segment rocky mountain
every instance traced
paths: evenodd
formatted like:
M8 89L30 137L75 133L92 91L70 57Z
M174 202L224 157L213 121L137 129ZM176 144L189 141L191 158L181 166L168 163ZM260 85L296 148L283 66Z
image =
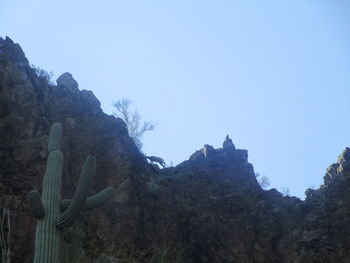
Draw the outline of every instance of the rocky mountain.
M236 149L230 138L226 138L222 148L216 149L208 145L197 151L186 161L174 167L160 169L148 163L130 138L123 120L104 114L100 107L100 103L91 91L81 90L71 74L65 73L58 78L56 86L50 83L45 72L31 67L20 46L8 38L0 40L0 208L6 208L10 213L11 231L3 231L11 240L5 244L10 248L12 263L32 262L33 256L36 221L29 211L27 195L32 189L41 190L48 152L47 147L49 129L53 123L60 122L63 126L62 150L64 157L62 197L71 198L76 189L79 176L85 157L93 153L97 160L97 175L93 183L91 195L108 186L116 187L116 193L108 203L101 207L81 214L78 222L63 234L61 262L142 262L197 263L201 262L278 263L350 262L350 149L346 148L339 158L338 162L327 169L323 184L318 190L306 190L306 201L294 197L284 196L275 189L265 191L258 185L253 167L248 161L248 151Z

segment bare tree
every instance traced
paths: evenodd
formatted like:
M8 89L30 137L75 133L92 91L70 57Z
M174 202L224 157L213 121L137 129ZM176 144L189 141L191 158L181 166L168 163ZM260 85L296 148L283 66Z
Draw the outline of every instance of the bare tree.
M136 108L133 112L130 108L132 101L128 99L123 97L122 99L117 101L112 104L116 109L118 111L112 114L117 117L121 118L125 122L130 136L133 140L137 147L141 150L142 146L142 142L141 141L142 137L145 132L154 130L156 124L152 122L146 121L148 122L142 122L141 117Z
M259 173L255 173L255 175L259 184L261 187L261 188L265 189L270 186L270 181L268 177L264 175L262 177Z
M282 187L281 190L282 195L285 196L290 196L290 191L288 187Z

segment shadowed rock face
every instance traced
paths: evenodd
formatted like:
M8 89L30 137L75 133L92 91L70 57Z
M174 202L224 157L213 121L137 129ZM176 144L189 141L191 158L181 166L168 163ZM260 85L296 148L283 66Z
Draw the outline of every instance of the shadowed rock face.
M97 160L97 173L91 195L108 185L114 186L119 189L110 202L97 210L83 213L79 220L64 236L65 241L62 248L62 262L137 262L236 262L245 263L350 262L350 156L348 147L340 156L338 162L327 169L324 186L317 190L308 189L306 201L282 195L274 189L267 191L262 190L256 180L253 167L248 161L247 150L236 149L231 139L227 136L222 149L215 149L207 144L186 161L175 167L158 169L148 163L129 137L123 121L103 113L99 102L91 91L79 90L78 85L70 73L64 73L57 81L57 86L49 84L45 77L39 76L30 66L19 45L8 39L0 39L0 208L7 207L11 213L11 242L12 262L32 262L34 241L35 221L29 214L26 195L33 188L41 189L47 155L47 144L49 128L55 122L62 123L64 130L62 149L65 159L62 197L70 198L74 192L85 156L95 153Z

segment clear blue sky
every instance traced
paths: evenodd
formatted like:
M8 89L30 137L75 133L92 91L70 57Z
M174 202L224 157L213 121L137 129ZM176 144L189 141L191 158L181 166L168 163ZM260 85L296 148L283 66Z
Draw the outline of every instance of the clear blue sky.
M101 102L103 110L109 114L113 112L112 101L124 96L133 100L144 120L150 120L158 123L156 130L144 136L144 153L163 157L167 162L176 164L185 160L206 143L220 148L225 137L228 133L237 147L249 150L249 161L254 165L255 171L269 177L274 188L288 187L292 195L302 197L309 186L319 187L325 170L350 142L350 1L323 0L309 1L128 1L33 1L1 0L0 36L8 35L16 42L20 43L31 63L54 73L56 78L67 71L72 73L82 89L92 90Z

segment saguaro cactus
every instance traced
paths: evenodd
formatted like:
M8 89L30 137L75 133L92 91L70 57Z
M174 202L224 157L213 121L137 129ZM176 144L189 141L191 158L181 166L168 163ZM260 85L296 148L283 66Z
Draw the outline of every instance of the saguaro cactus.
M59 250L61 241L61 233L74 222L80 212L86 210L91 209L100 205L107 201L113 193L114 188L108 187L93 197L87 198L88 193L96 168L96 161L94 156L88 156L85 161L84 167L82 171L76 191L72 200L62 199L60 193L61 187L63 160L63 155L60 149L60 140L62 136L62 126L58 123L54 123L50 130L48 147L49 153L46 169L44 177L41 197L37 190L31 191L28 196L32 214L38 219L37 223L35 239L35 250L34 263L56 263L60 262Z

